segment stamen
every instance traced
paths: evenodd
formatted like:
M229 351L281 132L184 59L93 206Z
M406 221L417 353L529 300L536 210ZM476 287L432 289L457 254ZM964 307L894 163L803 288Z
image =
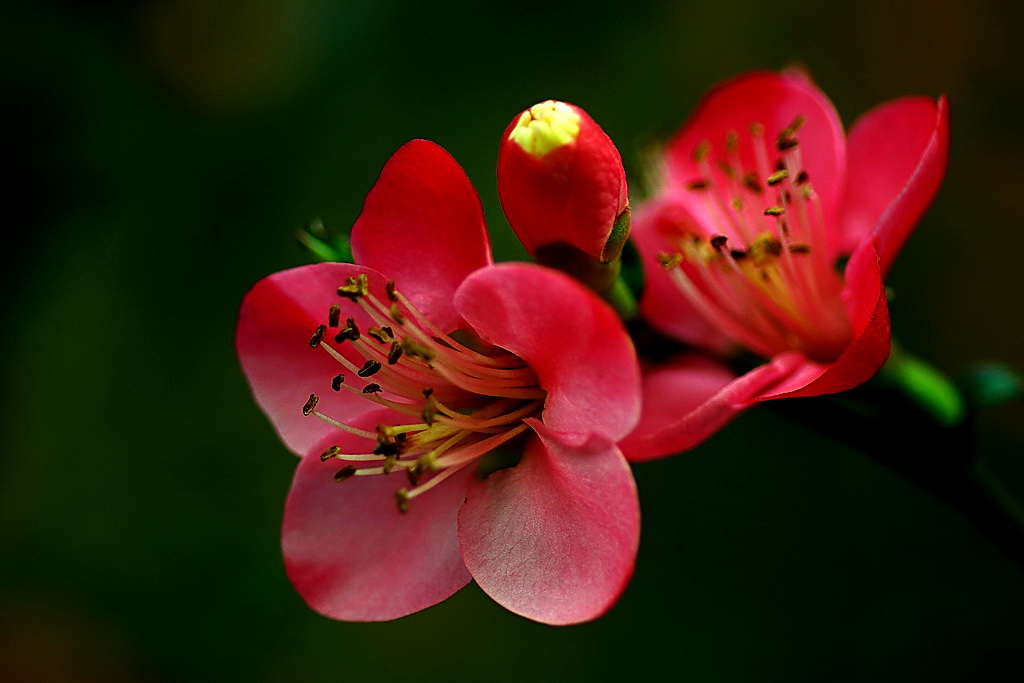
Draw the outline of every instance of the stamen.
M329 309L328 321L328 325L333 328L339 326L341 308L339 304L332 304Z
M743 184L746 188L755 193L760 194L763 190L754 172L751 171L744 174L743 179Z
M337 289L337 294L345 298L355 301L368 294L368 277L364 274L360 273L357 277L348 277L345 284Z
M362 390L362 394L372 394L381 393L382 389L380 385L376 383L368 383Z
M321 342L325 333L327 328L325 325L322 324L317 327L310 340L309 344L311 348L316 348Z
M364 378L374 375L381 370L382 364L375 360L367 360L361 368L357 371L357 375Z
M372 327L367 330L367 335L371 337L383 345L393 340L393 336L390 331L384 332L389 328Z
M397 342L392 342L387 358L388 365L393 365L397 363L403 354L402 346Z
M320 455L320 460L324 462L340 454L342 450L337 445L332 445Z
M332 380L331 386L334 391L340 391L344 382L344 373L335 376Z
M310 394L309 397L303 406L302 411L303 415L306 416L310 415L315 409L319 401L319 397L315 394Z
M339 482L349 479L357 473L357 468L352 465L346 465L337 471L333 477L334 481Z

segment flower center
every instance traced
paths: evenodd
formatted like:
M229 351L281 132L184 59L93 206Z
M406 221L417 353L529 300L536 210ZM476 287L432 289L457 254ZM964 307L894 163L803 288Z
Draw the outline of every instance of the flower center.
M686 191L701 194L713 226L696 226L688 219L667 217L660 227L674 237L679 250L657 256L681 291L708 320L756 354L769 357L786 350L799 350L815 361L833 362L849 343L851 332L848 316L839 295L843 284L831 261L831 250L820 201L802 164L797 133L804 121L799 116L789 126L778 132L771 150L762 125L754 122L743 137L733 130L726 134L724 148L715 150L710 141L702 142L693 153L702 175L687 182Z
M444 333L425 317L388 281L383 299L371 293L366 275L348 278L337 294L363 310L374 324L363 332L351 316L342 323L342 304L331 305L327 323L319 325L310 340L310 346L324 350L339 363L341 371L330 380L332 391L350 391L408 418L407 422L396 416L396 424L379 424L374 432L352 427L316 409L320 398L312 393L303 408L304 415L313 415L342 430L374 441L376 445L367 453L344 453L339 446L331 446L320 455L322 462L335 459L346 463L334 476L340 482L353 476L382 475L404 469L409 485L395 491L399 509L405 513L409 501L527 430L524 419L541 413L545 394L533 372L520 358L464 332Z
M516 125L510 133L509 138L528 153L536 157L542 157L557 148L575 141L580 133L580 116L567 103L551 100L533 106L528 110L522 113Z

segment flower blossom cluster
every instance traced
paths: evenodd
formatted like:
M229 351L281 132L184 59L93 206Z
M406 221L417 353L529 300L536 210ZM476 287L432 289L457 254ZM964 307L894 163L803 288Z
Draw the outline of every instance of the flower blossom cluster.
M616 146L592 118L576 105L548 100L520 113L502 135L498 158L498 190L508 222L538 264L493 262L479 197L458 163L439 146L419 139L405 144L387 161L350 234L354 263L319 263L272 274L244 296L236 336L237 352L255 398L288 448L301 457L285 507L282 544L288 575L302 597L317 611L339 620L374 621L398 618L443 601L472 580L503 607L538 622L567 625L597 618L614 604L632 575L640 533L639 498L629 465L696 446L756 401L839 392L870 379L889 355L889 319L882 278L941 183L949 140L946 101L906 97L867 113L846 136L832 105L805 76L752 72L712 90L664 151L658 191L631 210L625 172ZM635 242L646 277L638 311L645 327L677 342L676 354L651 356L628 334L607 279L616 276L627 237ZM737 372L737 349L760 363Z

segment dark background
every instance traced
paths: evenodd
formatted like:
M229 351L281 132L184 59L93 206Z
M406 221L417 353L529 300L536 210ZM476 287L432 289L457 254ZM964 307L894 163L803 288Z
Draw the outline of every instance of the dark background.
M414 136L435 140L459 158L482 195L501 258L520 257L500 212L493 183L498 136L517 111L551 96L584 106L617 142L633 175L649 145L671 133L709 86L748 69L805 65L848 122L875 104L905 94L950 95L953 122L950 166L944 188L891 274L893 330L908 348L955 376L975 360L998 359L1023 368L1024 74L1016 3L991 0L830 3L793 1L523 3L276 0L6 3L0 11L3 196L0 505L0 679L49 681L544 680L661 679L704 681L1019 681L1024 584L1021 573L958 515L857 452L758 409L689 454L636 467L643 511L643 537L634 580L611 613L593 623L559 630L516 618L471 586L440 606L389 624L345 624L322 618L302 604L284 576L278 544L281 511L294 463L253 403L233 356L232 337L239 298L260 276L308 261L292 231L314 217L345 230L390 152ZM1024 410L1011 404L984 416L980 451L986 464L1015 493L1024 494Z

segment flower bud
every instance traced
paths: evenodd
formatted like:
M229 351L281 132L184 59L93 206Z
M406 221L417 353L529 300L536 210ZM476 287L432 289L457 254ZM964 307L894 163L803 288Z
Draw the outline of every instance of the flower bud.
M499 152L498 167L498 189L504 212L511 226L528 251L535 256L542 247L558 243L568 244L605 263L617 258L628 236L629 222L627 182L619 153L611 140L594 120L580 108L568 103L549 100L522 112L506 129Z

